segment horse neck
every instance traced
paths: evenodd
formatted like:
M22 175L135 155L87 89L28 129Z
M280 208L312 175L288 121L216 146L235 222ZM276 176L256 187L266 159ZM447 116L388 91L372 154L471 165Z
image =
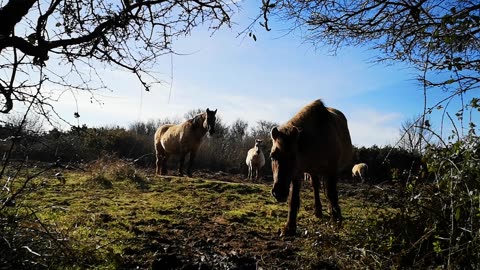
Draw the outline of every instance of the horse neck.
M201 136L205 135L207 131L207 129L208 128L204 127L204 123L206 119L206 113L202 113L204 114L201 114L194 117L200 117L200 121L195 122L193 123L197 123L194 126L195 128Z

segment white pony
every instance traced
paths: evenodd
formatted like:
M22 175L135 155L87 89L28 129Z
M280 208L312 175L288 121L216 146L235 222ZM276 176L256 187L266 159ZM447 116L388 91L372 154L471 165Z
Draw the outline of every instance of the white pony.
M363 163L359 163L359 164L354 165L352 169L352 178L359 177L360 177L361 181L361 183L365 183L364 182L368 172L368 168L367 164Z
M259 176L260 170L265 164L265 159L262 149L261 151L262 140L256 138L255 142L255 146L249 150L247 154L246 163L248 167L248 179L252 179L254 170L256 174L255 179L258 180Z

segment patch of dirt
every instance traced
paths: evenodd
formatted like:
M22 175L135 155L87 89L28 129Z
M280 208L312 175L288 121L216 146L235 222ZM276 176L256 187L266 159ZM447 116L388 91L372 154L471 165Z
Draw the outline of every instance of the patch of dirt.
M212 216L209 220L202 217L189 219L181 224L171 224L162 227L163 232L155 233L146 229L158 227L158 220L143 220L133 229L139 237L131 241L142 248L126 250L121 268L176 269L234 269L238 270L257 269L339 269L332 259L323 259L319 257L316 261L306 262L301 260L300 242L314 241L310 245L319 245L320 249L336 249L330 242L325 240L326 235L318 236L322 241L316 240L307 240L313 236L301 233L294 238L280 238L277 230L262 234L239 225L220 216ZM357 197L358 199L382 202L389 199L383 196L385 191L394 192L394 187L388 186L377 187L360 184L351 184L339 183L339 189L340 197ZM220 172L196 171L192 177L196 178L209 179L226 182L246 183L247 181L243 175L232 175ZM269 180L261 180L261 184L270 185ZM213 213L215 205L211 204L211 209L203 209ZM154 254L154 259L146 257L146 253ZM311 189L309 184L305 182L304 189ZM285 222L280 218L279 226ZM302 192L310 192L306 190Z
M217 220L202 224L194 219L185 224L170 226L166 232L157 235L143 231L134 230L140 236L132 240L132 245L138 248L128 248L124 250L121 268L168 269L236 269L240 270L255 269L270 269L269 265L291 265L288 261L295 262L295 251L291 244L275 237L273 233L269 235L261 235L240 230L233 224L226 224L222 221L216 222ZM146 254L155 254L153 261Z

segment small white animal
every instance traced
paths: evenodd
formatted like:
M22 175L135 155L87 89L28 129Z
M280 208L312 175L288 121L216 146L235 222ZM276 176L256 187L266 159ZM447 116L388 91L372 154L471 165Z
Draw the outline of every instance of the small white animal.
M360 177L361 181L361 183L365 183L364 182L368 172L368 168L367 164L363 163L359 163L359 164L354 165L352 169L352 178L359 177Z
M249 150L247 154L246 163L248 167L248 179L252 179L254 171L256 175L254 179L258 180L260 172L260 170L265 164L265 159L262 149L261 151L262 140L256 138L255 142L255 146Z

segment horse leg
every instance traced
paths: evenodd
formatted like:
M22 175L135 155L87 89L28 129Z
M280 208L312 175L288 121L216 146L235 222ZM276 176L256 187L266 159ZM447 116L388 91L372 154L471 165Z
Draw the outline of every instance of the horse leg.
M180 156L179 165L178 172L179 176L183 176L183 169L185 158L187 153L181 153Z
M188 176L192 176L192 168L194 160L196 156L197 150L193 150L190 152L189 161L189 162L187 170L187 174Z
M314 194L315 210L314 212L316 217L318 218L322 218L323 215L322 210L322 206L319 192L320 186L320 180L318 176L319 175L312 175L310 176L311 182L311 184L313 188Z
M331 215L331 217L334 221L341 222L342 218L341 211L338 202L337 180L336 176L335 175L331 175L327 177L326 185L327 197L329 201L329 208Z
M167 163L169 156L166 154L165 154L162 159L161 162L161 170L160 174L162 175L166 175L167 173Z
M248 180L251 180L252 176L252 166L250 165L248 165Z
M296 230L297 226L296 221L298 212L300 205L300 177L295 177L292 182L290 189L289 204L288 217L282 233L281 236L292 236L296 234Z
M163 148L160 143L158 143L155 145L156 155L156 175L160 175L162 174L161 169L163 170L162 162L165 157L165 152Z
M155 173L156 175L160 175L161 173L160 168L161 170L161 163L163 158L158 155L158 152L156 155L156 169Z

